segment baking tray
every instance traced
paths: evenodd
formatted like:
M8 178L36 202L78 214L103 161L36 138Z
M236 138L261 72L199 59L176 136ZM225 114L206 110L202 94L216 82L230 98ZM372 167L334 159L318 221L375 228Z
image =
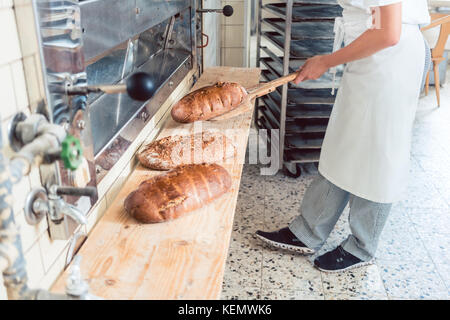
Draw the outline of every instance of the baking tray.
M320 148L322 144L325 133L323 130L318 132L313 132L295 133L294 135L290 135L290 131L286 136L286 147L289 148L308 148L306 149L315 148ZM268 103L268 98L264 102L267 109L264 109L262 112L265 117L270 121L270 129L278 129L278 122L269 115L267 111L269 110L275 118L279 118L279 112L274 115L274 110L270 107ZM293 125L287 123L292 121L293 119L286 119L287 126L290 127Z
M293 22L305 20L326 19L332 19L342 15L343 8L336 4L318 4L294 3L292 10L292 18ZM262 7L282 18L286 17L286 3L270 3Z
M286 147L290 149L320 149L322 145L325 133L305 133L303 134L299 134L290 136L286 136Z
M286 135L290 135L300 133L325 133L328 123L329 118L317 119L290 119L286 120L286 125L285 129ZM272 129L280 129L279 121L276 116L268 106L263 105L259 107L259 109L264 117L268 120L270 124Z
M332 105L287 105L286 111L286 115L288 119L292 118L297 119L324 118L329 118L332 109ZM273 97L273 93L262 98L263 103L273 110L277 110L273 113L279 117L280 111L280 103L276 103Z
M286 136L286 140L283 158L286 162L297 163L311 163L318 162L320 158L321 145L321 141L317 139L306 140L298 141L298 140L293 142L298 144L301 147L299 148L292 146L292 141L290 136ZM272 129L271 125L264 116L260 116L257 121L257 125L259 129L264 129L268 130ZM268 150L271 150L270 144L271 142L271 137L270 133L267 137L268 146ZM297 134L298 137L301 134Z
M305 39L303 40L292 40L290 46L290 54L296 58L305 59L318 55L330 54L333 50L334 39ZM283 51L285 42L285 37L279 33L275 31L264 31L262 35Z
M294 0L294 3L307 4L328 4L335 5L337 4L337 0Z
M296 22L292 24L291 29L291 40L314 39L334 39L334 19L319 19L314 21L306 21ZM284 19L278 18L265 18L262 22L271 27L283 35L285 34L285 30L286 24Z
M333 85L333 74L327 71L319 78L315 80L310 80L302 82L296 85L291 82L289 83L289 87L293 88L316 89L331 88ZM260 62L272 73L274 77L283 77L283 72L282 57L264 57L260 58ZM297 71L305 62L305 60L289 60L289 72L291 73ZM338 67L335 79L335 87L338 88L340 82L343 74L343 66L338 66Z
M335 96L331 95L331 89L328 88L324 89L315 89L293 88L289 88L288 91L287 103L290 104L333 104L335 100ZM266 81L270 81L275 79L276 77L267 70L263 70L262 76ZM276 88L280 95L282 91L282 86ZM335 93L337 93L337 89Z
M318 162L320 158L320 149L289 149L285 151L284 156L285 160L292 163L305 163Z

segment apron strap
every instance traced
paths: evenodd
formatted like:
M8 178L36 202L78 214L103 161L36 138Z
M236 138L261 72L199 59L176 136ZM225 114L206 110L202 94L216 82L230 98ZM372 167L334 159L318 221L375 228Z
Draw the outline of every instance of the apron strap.
M333 53L337 51L341 48L342 44L344 41L345 28L344 27L344 21L342 17L337 17L336 19L335 17L334 28L334 34L335 34L333 46ZM334 95L335 93L335 83L337 70L337 66L330 68L330 71L333 75L332 85L332 89L331 94Z

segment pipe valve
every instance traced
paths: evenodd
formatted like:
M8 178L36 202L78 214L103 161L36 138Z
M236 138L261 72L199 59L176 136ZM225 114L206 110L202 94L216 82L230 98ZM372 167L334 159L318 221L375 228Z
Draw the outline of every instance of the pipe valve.
M66 202L62 197L62 195L82 196L88 196L92 198L98 197L96 188L92 187L79 188L73 187L63 187L54 185L49 188L49 193L43 188L34 188L27 196L24 210L26 221L31 225L35 225L39 223L44 216L48 215L50 220L57 225L61 224L66 215L70 217L79 224L86 224L87 222L85 215L76 207Z

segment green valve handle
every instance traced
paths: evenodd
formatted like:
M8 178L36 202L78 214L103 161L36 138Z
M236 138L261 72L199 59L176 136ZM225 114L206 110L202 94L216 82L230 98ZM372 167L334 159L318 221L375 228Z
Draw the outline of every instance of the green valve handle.
M67 135L65 139L63 140L61 153L60 155L66 169L69 169L73 171L76 170L82 161L82 150L81 145L79 140L73 136Z

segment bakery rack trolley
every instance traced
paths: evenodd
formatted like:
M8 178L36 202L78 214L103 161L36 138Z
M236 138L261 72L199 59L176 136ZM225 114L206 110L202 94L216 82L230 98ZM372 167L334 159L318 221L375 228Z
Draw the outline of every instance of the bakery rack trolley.
M335 0L288 0L277 3L263 3L263 0L258 0L257 53L257 67L263 67L262 76L264 81L269 81L295 71L309 58L315 55L331 53L333 48L334 36L334 22L335 18L342 15L342 9ZM302 165L309 163L318 164L322 144L335 96L331 92L333 77L331 73L327 72L317 80L304 82L297 85L290 83L259 99L254 117L257 129L279 129L279 151L280 167L287 176L300 177ZM335 86L337 89L342 73L342 66L336 74ZM267 45L261 45L264 38Z

